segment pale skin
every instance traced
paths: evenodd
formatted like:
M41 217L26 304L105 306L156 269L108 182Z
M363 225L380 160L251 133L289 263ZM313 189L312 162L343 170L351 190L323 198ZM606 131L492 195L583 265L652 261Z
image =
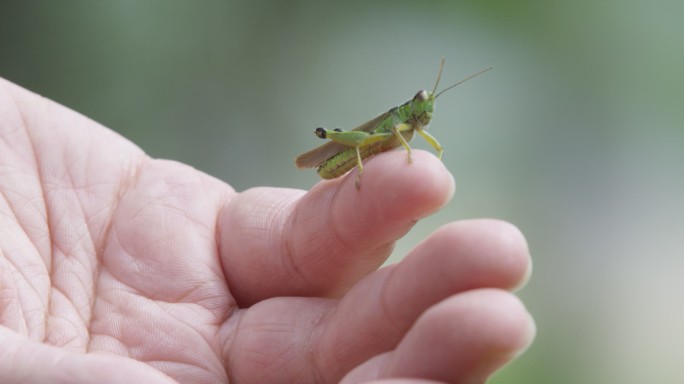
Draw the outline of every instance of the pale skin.
M409 166L402 150L381 154L366 162L363 189L354 188L356 169L344 177L319 183L309 191L261 187L237 193L229 185L181 163L150 158L129 141L77 113L0 79L0 382L5 383L356 383L363 382L404 383L480 383L524 349L534 337L534 323L521 302L511 292L529 277L530 261L525 239L513 225L494 220L472 220L450 223L438 229L395 265L378 269L391 252L395 241L409 231L414 223L448 203L454 191L454 180L435 156L417 149Z

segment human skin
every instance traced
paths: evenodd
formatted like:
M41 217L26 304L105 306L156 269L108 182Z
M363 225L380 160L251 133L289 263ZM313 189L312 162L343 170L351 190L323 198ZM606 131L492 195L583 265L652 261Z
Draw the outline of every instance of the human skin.
M379 268L391 253L396 240L406 234L417 221L444 206L453 196L454 180L441 162L428 152L413 151L413 164L407 164L404 151L388 152L366 161L362 189L355 189L355 171L339 179L317 183L310 191L262 187L236 192L228 184L175 161L152 159L125 138L74 112L0 78L0 383L335 383L381 382L386 383L478 383L516 356L534 339L534 321L512 291L525 283L531 269L527 245L521 233L509 223L488 219L458 221L439 228L396 264Z

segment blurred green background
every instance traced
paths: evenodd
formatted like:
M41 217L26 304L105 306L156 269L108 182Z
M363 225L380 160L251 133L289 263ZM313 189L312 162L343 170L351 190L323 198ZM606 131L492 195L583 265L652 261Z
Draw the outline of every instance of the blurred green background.
M457 178L456 198L439 213L423 221L400 242L392 261L396 261L429 233L448 221L474 217L498 217L515 223L527 235L536 269L528 286L519 292L538 322L538 338L528 352L493 378L492 383L684 383L684 50L684 1L435 1L318 2L314 1L0 1L0 76L76 110L129 138L152 156L182 161L228 182L239 190L261 185L308 188L318 180L314 172L294 169L293 157L321 143L311 132L317 126L350 128L412 97L417 90L433 86L440 58L445 57L444 86L489 65L496 69L441 96L430 130L445 146L444 162ZM430 148L416 138L415 146Z

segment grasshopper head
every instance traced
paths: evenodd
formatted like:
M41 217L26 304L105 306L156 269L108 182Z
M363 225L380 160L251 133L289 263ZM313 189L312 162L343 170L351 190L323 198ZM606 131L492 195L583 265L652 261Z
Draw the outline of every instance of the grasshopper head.
M414 115L420 124L424 126L428 124L431 120L434 109L434 98L433 94L425 90L422 90L417 92L412 101Z

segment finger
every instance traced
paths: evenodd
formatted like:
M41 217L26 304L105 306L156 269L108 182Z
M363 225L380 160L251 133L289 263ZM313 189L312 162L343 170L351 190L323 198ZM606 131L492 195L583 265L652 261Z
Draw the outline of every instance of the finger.
M354 383L366 380L385 378L419 378L454 383L464 383L483 382L495 371L521 353L531 342L535 333L533 320L519 300L508 292L492 289L481 289L458 294L430 308L416 323L393 351L381 355L360 366L344 378L343 383Z
M39 384L43 383L64 384L81 384L92 383L95 378L98 383L109 384L120 384L136 382L140 383L163 384L177 384L177 382L158 371L142 363L116 356L97 355L72 353L62 349L28 340L5 328L0 326L0 344L3 348L0 352L0 383L14 383Z
M449 224L437 231L414 250L400 263L378 271L359 283L336 305L334 300L293 298L278 298L264 301L243 312L231 333L240 335L229 344L224 356L231 356L233 380L242 381L268 382L276 377L291 382L304 381L300 373L310 371L325 372L325 376L318 381L336 382L352 369L373 356L394 349L423 312L437 303L464 290L486 287L510 288L518 285L528 274L529 258L525 241L519 231L510 224L493 220L473 220Z
M468 290L487 287L510 289L520 285L529 275L530 258L524 236L513 226L504 222L493 220L470 220L450 224L441 228L417 247L400 263L384 268L356 285L341 301L333 316L328 317L324 325L326 330L320 340L321 360L330 364L323 369L337 370L340 375L370 357L394 348L420 315L435 304L455 294Z
M333 309L336 303L335 299L290 297L279 297L260 302L247 309L239 309L226 324L220 333L231 341L224 344L223 356L230 383L297 383L330 382L320 379L321 371L316 365L316 351L311 344L312 334L317 331L317 326L322 316Z
M290 190L257 189L244 192L230 201L220 215L220 251L224 269L232 292L243 306L274 296L288 296L339 295L360 278L378 267L387 258L396 240L405 234L417 220L437 210L449 200L454 190L454 180L439 159L423 151L413 151L413 163L407 164L405 151L392 151L370 159L366 164L360 190L355 188L356 170L342 178L318 183L308 194Z

